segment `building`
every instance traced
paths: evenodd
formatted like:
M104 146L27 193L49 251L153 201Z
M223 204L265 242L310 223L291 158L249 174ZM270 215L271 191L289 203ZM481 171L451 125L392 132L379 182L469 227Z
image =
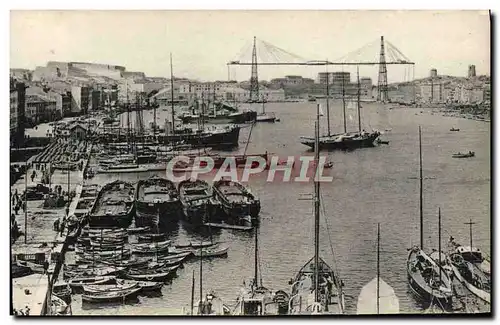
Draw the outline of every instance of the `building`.
M151 82L147 80L141 80L136 81L130 80L123 80L117 84L117 88L118 92L117 95L117 99L121 102L127 102L127 96L129 101L133 101L137 93L147 94L145 95L149 94L153 91L158 91L166 87L160 83Z
M24 142L25 120L25 91L26 87L24 83L17 81L13 78L10 78L10 143L11 147L18 147L22 146Z
M420 85L420 101L426 103L445 103L444 94L444 84L441 82L426 82L421 84Z
M146 78L146 76L144 72L138 72L124 71L120 74L123 79L132 80L132 81L144 79Z
M91 106L91 110L98 110L101 106L101 91L97 90L92 90L91 93L91 100L90 102Z
M32 71L28 69L24 69L15 68L11 69L10 70L10 76L17 80L24 81L31 81L32 75Z
M87 132L87 128L85 127L80 124L73 124L69 129L69 133L70 137L81 140L83 140L86 138Z
M314 80L309 78L303 78L302 76L290 75L288 76L283 77L285 78L276 78L271 80L270 83L271 85L276 87L281 88L288 86L296 86L312 84L314 83Z
M53 121L57 119L56 106L56 101L46 96L38 94L32 95L26 95L26 120L29 125L35 125L48 122Z
M321 72L319 73L318 74L318 83L321 84L327 84L327 78L330 84L338 85L350 83L350 72Z
M469 65L468 68L468 78L471 78L476 77L476 69L475 65Z
M89 108L89 95L90 91L88 87L84 86L71 86L71 115L75 115L88 113Z
M483 88L483 98L484 102L491 103L491 84L487 83L489 84L485 84Z
M436 78L437 76L437 69L434 68L430 70L430 77L432 78Z
M364 78L360 78L360 96L363 97L371 97L372 89L373 88L372 79L367 77L362 77Z

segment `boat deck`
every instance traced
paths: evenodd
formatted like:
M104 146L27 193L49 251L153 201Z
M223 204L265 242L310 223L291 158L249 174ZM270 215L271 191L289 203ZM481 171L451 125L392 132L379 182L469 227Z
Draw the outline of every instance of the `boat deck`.
M93 214L98 215L104 215L108 214L115 215L123 214L127 213L130 207L133 202L133 188L126 188L115 188L111 190L105 191L96 203L96 208Z
M148 202L169 201L173 199L170 193L174 189L170 189L165 186L154 185L152 186L140 186L138 190L139 191L138 195L138 199L141 201Z

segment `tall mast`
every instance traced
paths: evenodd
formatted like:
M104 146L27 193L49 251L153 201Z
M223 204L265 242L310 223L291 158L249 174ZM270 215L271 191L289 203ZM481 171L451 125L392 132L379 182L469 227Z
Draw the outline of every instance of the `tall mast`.
M440 208L438 208L438 244L439 262L439 278L441 282L442 276L441 257L441 215Z
M174 111L174 87L173 72L172 57L172 53L170 53L170 61L171 79L171 109L172 127L172 134L176 133L175 132L175 128Z
M344 133L347 133L346 120L346 113L345 96L345 89L344 78L344 74L342 74L342 97L343 113L344 129Z
M471 218L470 221L467 223L464 224L469 225L470 241L470 248L472 254L473 235L472 228L472 226L474 223L475 225L474 221L473 223Z
M377 314L379 314L380 300L380 223L378 223L377 232Z
M203 261L202 263L203 257L203 247L200 247L200 283L199 287L200 293L200 304L199 309L201 312L201 308L203 299L202 293L203 295L203 284L202 280L203 266Z
M28 221L27 214L27 210L28 206L27 201L27 183L28 178L29 166L30 165L26 164L25 187L25 196L23 204L26 204L26 208L24 210L24 218L25 216L24 225L24 243L27 244L27 225ZM68 192L68 203L69 201L69 190ZM17 200L16 203L17 205Z
M421 128L419 125L419 173L420 189L419 198L420 220L420 247L423 251L424 248L423 237L423 181L422 160L422 147L421 132Z
M153 119L153 138L156 143L156 103L153 103L153 116L154 114Z
M326 86L327 98L326 102L327 112L327 133L329 137L331 134L330 125L330 121L329 102L330 93L329 88L329 79L328 64L327 64L326 68L327 72L327 81ZM328 60L326 61L328 62Z
M254 264L255 262L254 269L254 280L255 290L258 286L258 232L256 227L255 229L255 247Z
M192 279L191 297L191 315L193 315L194 309L194 303L195 285L195 277L194 270L193 268Z
M320 185L317 177L319 177L318 173L319 169L319 103L317 106L317 120L315 124L315 153L314 162L315 160L316 171L314 176L315 192L315 203L314 207L315 223L315 253L314 257L315 261L314 263L315 281L314 285L315 291L315 302L319 302L319 228L320 206Z
M361 123L360 106L360 87L359 70L359 66L357 66L357 101L358 119L358 132L361 133Z

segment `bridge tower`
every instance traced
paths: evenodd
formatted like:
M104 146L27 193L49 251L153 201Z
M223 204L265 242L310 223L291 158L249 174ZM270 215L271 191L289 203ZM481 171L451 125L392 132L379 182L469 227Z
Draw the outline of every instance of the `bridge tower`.
M381 45L379 65L378 84L378 88L377 101L383 102L387 102L388 101L388 97L387 74L387 67L385 58L384 41L384 36L381 36Z
M253 44L252 59L251 69L250 88L250 94L249 98L251 102L255 102L259 101L259 85L258 81L257 64L256 40L256 39L255 35L254 38Z

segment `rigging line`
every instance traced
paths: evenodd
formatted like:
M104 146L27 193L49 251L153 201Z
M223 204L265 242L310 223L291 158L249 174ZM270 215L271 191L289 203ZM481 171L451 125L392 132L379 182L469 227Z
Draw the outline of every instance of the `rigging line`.
M400 56L407 61L410 62L410 59L403 54L398 48L391 43L387 41L385 42L391 47L398 53L399 53Z
M271 59L268 61L272 62L272 57L274 57L276 61L276 62L280 62L280 61L276 56L275 54L269 46L265 43L263 43L264 47L267 51L266 53Z
M339 57L336 61L342 62L342 60L347 61L348 57L350 60L351 56L354 56L354 54L360 55L358 54L362 53L360 52L372 46L377 42L378 44L378 40L376 40L372 42L367 44L356 50L350 52L343 56Z
M305 58L302 57L293 53L287 51L283 49L272 44L262 40L263 43L268 45L278 51L280 51L285 53L291 56L301 60L305 61Z
M331 251L333 258L334 263L335 273L339 279L341 279L340 274L340 273L337 268L335 255L332 241L330 233L330 229L327 220L326 215L326 211L324 203L323 197L320 193L321 200L321 204L323 212L323 218L325 222L328 236L329 240L329 243Z
M235 58L238 59L234 61L241 61L243 59L243 55L247 53L251 45L250 41L249 43L248 41L240 50Z

